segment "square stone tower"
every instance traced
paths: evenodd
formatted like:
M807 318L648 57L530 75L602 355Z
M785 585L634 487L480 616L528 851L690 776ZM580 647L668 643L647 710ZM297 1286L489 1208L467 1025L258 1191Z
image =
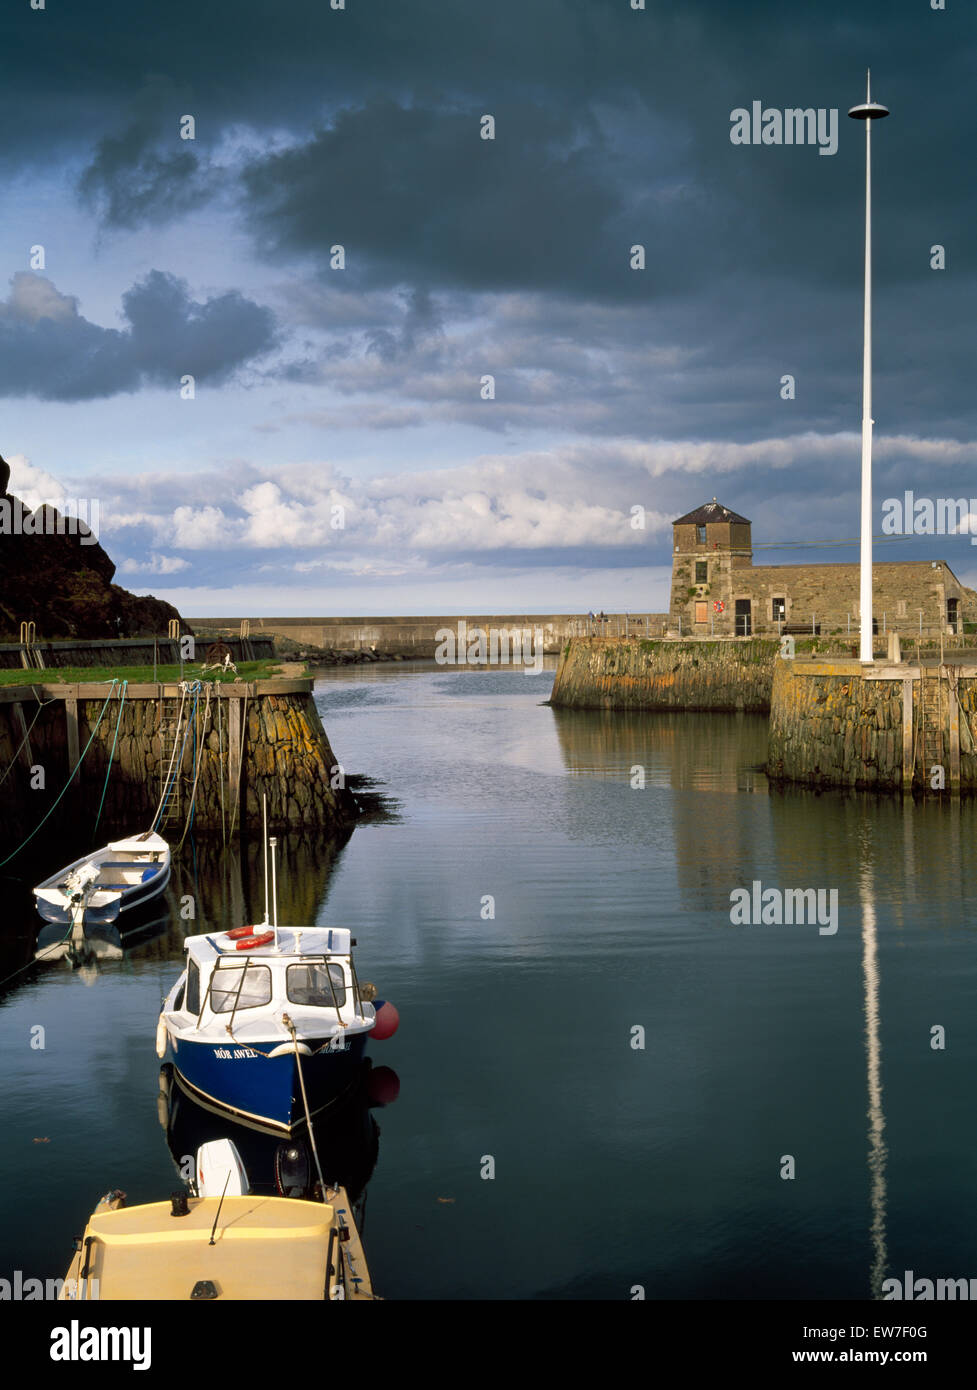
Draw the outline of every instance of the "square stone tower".
M673 548L670 620L676 625L680 617L682 632L692 635L733 635L737 631L734 607L734 570L752 567L751 521L713 500L697 508L673 522Z

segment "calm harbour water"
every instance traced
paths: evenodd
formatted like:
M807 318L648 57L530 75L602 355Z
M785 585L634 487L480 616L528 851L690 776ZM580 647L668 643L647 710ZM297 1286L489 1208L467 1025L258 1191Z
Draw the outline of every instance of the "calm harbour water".
M638 1284L649 1298L869 1298L883 1276L977 1277L977 1129L971 1095L977 1052L974 890L967 876L977 829L974 804L904 806L897 800L770 790L762 773L767 726L763 717L558 711L545 706L554 672L447 670L422 663L324 672L316 696L334 751L349 772L376 780L391 812L360 825L341 848L300 836L283 836L282 914L354 929L358 972L400 1008L400 1033L369 1051L401 1077L400 1099L375 1113L381 1130L363 1234L376 1289L388 1298L627 1299ZM2 1213L0 1275L63 1275L72 1241L101 1192L120 1185L133 1201L162 1200L178 1183L157 1113L156 1021L161 998L179 971L183 931L221 929L260 915L258 859L186 844L158 934L85 979L62 964L33 968L0 993ZM838 928L730 924L730 891L757 881L768 887L838 889ZM70 856L59 840L10 866L0 975L28 960L37 926L28 887ZM179 922L183 894L199 903L196 923ZM45 1027L44 1050L29 1046L34 1026ZM945 1049L930 1046L935 1025L946 1029ZM781 1178L783 1156L793 1155L796 1177Z

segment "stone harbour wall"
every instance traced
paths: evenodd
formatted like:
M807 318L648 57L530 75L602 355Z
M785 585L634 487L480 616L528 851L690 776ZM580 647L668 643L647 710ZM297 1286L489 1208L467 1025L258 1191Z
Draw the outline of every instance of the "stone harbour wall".
M191 720L192 696L185 701L181 758L174 755L175 778L169 801L173 812L161 828L170 839L183 833L195 779L193 827L213 831L261 827L262 795L267 794L269 826L275 830L301 826L341 830L351 827L359 812L313 702L311 680L293 680L224 686L207 707L204 690ZM96 725L107 693L103 686L38 686L1 689L0 698L0 814L4 835L31 830L50 809ZM128 691L120 716L118 692L111 699L80 769L56 814L95 820L114 741L115 747L102 816L105 823L135 830L148 827L156 811L174 743L165 726L178 709L180 697L175 687L142 686ZM29 742L18 754L27 727ZM165 690L162 705L156 692Z
M780 645L774 640L685 641L573 637L563 647L549 703L556 706L586 708L701 710L766 712L770 707L774 667Z
M775 664L766 774L775 781L876 790L971 792L977 790L977 668L959 663L921 667L907 663L886 666L878 662L871 678L857 661L783 662ZM934 707L935 686L937 715L930 719L925 706Z
M858 788L896 789L902 786L903 734L903 690L901 681L864 680L858 662L825 664L822 673L798 672L796 662L778 659L774 668L766 774L774 780Z

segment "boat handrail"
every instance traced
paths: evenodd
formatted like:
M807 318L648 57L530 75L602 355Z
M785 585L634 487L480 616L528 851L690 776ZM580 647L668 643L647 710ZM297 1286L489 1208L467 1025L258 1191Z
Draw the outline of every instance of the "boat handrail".
M253 962L250 957L245 956L244 967L239 971L240 977L238 987L234 999L234 1003L231 1010L231 1016L227 1026L227 1032L233 1036L233 1026L235 1014L238 1007L241 994L246 976L247 970ZM218 967L216 965L211 973L211 981L216 976Z
M340 1028L344 1029L348 1026L342 1019L331 970L327 962L325 973L330 985L330 990L337 1016L337 1021ZM355 992L354 994L354 1018L355 1016ZM352 964L352 958L350 957L351 966Z
M356 1014L358 1008L360 1020L366 1021L366 1017L362 1007L363 1001L361 997L359 983L357 974L353 960L352 953L349 954L349 962L353 985L354 1011L354 1018Z
M307 961L320 962L327 965L337 959L349 961L352 987L353 1017L366 1022L357 974L351 953L338 953L309 953L293 963L303 963ZM239 981L227 1027L227 1032L232 1033L233 1025L248 967L268 963L274 956L254 956L247 954L242 957L235 955L234 959L242 962ZM211 1012L216 1014L212 1002L212 989L219 970L218 961L231 953L220 952L211 969L207 984L197 1017L196 1027L201 1029L204 1012L210 1003ZM339 1027L344 1030L350 1025L343 1020L332 974L327 968L326 972Z

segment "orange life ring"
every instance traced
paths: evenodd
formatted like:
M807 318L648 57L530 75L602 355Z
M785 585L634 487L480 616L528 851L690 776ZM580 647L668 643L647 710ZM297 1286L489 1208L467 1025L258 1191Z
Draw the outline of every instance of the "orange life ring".
M274 939L274 931L267 932L246 937L237 940L236 947L239 950L244 950L268 944Z
M254 933L255 929L253 926L243 926L226 931L227 939L236 940L248 936Z

